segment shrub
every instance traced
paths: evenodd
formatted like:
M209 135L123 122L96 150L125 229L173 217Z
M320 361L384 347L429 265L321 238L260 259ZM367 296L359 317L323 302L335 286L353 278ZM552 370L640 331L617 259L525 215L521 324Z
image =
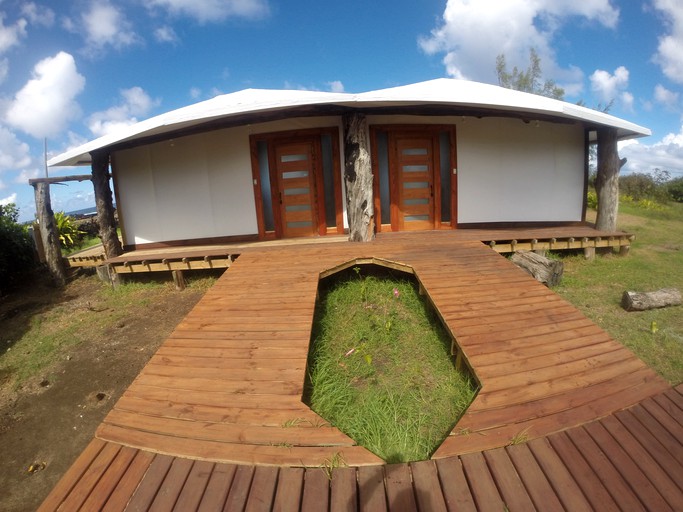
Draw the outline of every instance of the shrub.
M670 198L674 201L679 203L683 203L683 176L672 180L667 183L667 191Z
M78 229L74 223L73 218L67 215L63 212L55 212L54 217L61 246L65 249L71 248L77 245L82 239L85 232Z
M598 205L598 200L596 191L590 189L587 193L587 205L588 207L593 209L597 209Z
M18 209L14 203L6 205L0 205L0 291L17 283L35 264L33 242L26 226L18 225Z

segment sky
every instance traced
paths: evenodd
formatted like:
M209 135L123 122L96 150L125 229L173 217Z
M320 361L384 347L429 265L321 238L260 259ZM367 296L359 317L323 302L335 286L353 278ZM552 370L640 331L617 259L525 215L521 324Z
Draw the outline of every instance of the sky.
M0 0L0 204L16 203L22 221L34 218L34 194L28 178L45 176L45 146L49 157L141 120L219 95L248 88L299 89L355 93L446 77L497 84L496 57L504 53L509 67L527 68L531 47L540 55L544 79L554 79L565 91L565 100L599 108L613 102L609 113L651 129L652 136L620 145L620 156L629 159L622 173L668 170L672 177L683 177L683 0L413 0L325 2L318 0ZM53 210L67 212L95 205L91 183L85 182L51 186ZM49 176L90 173L90 168L49 168Z

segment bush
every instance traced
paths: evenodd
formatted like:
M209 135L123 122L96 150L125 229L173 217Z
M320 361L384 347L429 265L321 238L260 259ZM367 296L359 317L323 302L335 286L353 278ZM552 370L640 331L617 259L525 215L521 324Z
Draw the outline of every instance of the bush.
M60 244L64 249L69 249L78 245L81 241L85 233L77 228L72 217L68 216L63 212L56 212L54 215L55 222L59 236Z
M7 205L0 205L0 292L17 283L35 264L33 242L26 226L18 225L18 211L16 205L12 203Z
M590 189L587 193L587 206L588 208L597 209L598 205L598 200L596 191Z
M679 203L683 203L683 176L672 180L667 183L667 191L670 198L674 201Z

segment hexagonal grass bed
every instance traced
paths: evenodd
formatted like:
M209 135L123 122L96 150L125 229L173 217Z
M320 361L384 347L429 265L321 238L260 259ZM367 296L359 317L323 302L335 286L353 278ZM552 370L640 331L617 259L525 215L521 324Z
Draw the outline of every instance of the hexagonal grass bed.
M400 264L372 259L351 261L322 273L309 353L304 402L331 424L389 463L404 462L428 459L452 430L479 390L476 378L466 364L455 364L453 350L457 344L427 298L420 294L421 286L412 269Z

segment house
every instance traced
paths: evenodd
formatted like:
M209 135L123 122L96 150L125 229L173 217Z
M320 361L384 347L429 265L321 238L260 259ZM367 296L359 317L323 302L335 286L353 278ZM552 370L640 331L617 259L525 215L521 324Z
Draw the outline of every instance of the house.
M649 135L650 130L610 115L561 101L480 83L450 79L440 79L358 94L250 89L220 96L154 117L66 152L48 161L49 166L93 165L93 170L110 167L125 249L344 234L358 209L365 210L366 228L373 232L449 229L473 227L573 225L585 221L589 144L599 139L600 130L612 133L613 147L607 148L616 155L616 141ZM352 190L357 172L365 172L368 184L363 191Z

